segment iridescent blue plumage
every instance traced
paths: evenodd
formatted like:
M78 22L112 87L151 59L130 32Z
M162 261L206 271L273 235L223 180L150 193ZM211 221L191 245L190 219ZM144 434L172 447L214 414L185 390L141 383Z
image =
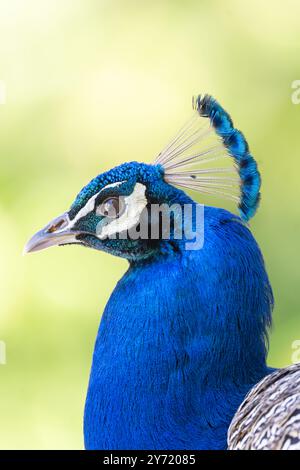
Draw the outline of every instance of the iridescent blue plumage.
M181 242L166 254L157 253L146 260L136 260L115 288L103 314L96 342L85 410L85 445L89 449L226 449L227 428L237 408L250 388L270 372L266 365L266 339L272 307L272 293L259 249L247 227L241 223L239 218L224 210L205 207L205 244L201 251L185 251Z

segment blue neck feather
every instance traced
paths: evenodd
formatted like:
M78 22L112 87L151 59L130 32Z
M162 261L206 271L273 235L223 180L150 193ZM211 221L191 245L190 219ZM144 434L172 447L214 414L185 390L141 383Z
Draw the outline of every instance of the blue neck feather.
M117 285L107 305L101 321L96 342L85 410L85 445L89 449L225 449L227 429L235 411L250 388L269 372L266 363L267 329L270 323L273 298L260 250L250 232L240 219L224 210L205 207L205 241L203 249L196 251L177 250L139 263L133 263Z

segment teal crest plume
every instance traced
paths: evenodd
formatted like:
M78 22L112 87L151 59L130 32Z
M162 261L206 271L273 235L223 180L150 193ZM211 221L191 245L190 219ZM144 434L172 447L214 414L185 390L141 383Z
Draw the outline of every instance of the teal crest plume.
M233 123L229 115L214 98L208 95L199 95L193 98L193 107L195 111L191 119L184 125L173 139L157 157L155 163L163 166L165 175L165 181L174 185L227 199L232 200L238 204L241 218L247 222L255 214L260 200L260 189L261 181L256 162L250 153L247 142L242 132L233 127Z

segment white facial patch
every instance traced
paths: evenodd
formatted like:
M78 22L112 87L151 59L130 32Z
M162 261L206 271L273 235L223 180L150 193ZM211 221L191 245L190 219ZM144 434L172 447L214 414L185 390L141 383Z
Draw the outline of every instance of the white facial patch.
M106 189L115 187L120 185L124 183L126 181L120 181L122 182L118 182L112 183L107 185L103 188L96 194L91 197L87 202L84 207L81 208L78 212L74 218L70 223L68 227L69 229L73 227L79 219L80 219L86 216L86 215L94 210L95 202L96 199L101 192Z
M147 204L147 200L145 194L146 188L147 187L140 183L136 183L133 192L128 196L124 196L125 209L123 213L119 218L113 219L105 218L98 224L96 232L99 239L112 238L118 233L124 232L132 228L137 225L140 219L141 214Z

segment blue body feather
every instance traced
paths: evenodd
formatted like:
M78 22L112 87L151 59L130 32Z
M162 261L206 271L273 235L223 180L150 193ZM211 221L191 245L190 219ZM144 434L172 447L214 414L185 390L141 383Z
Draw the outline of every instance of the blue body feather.
M176 251L140 262L134 262L116 287L105 309L97 337L85 410L85 444L87 449L225 449L227 430L234 413L249 389L271 371L266 366L266 341L273 300L271 290L260 251L248 228L238 218L225 210L205 207L205 241L203 249L198 251L184 251L180 241Z

